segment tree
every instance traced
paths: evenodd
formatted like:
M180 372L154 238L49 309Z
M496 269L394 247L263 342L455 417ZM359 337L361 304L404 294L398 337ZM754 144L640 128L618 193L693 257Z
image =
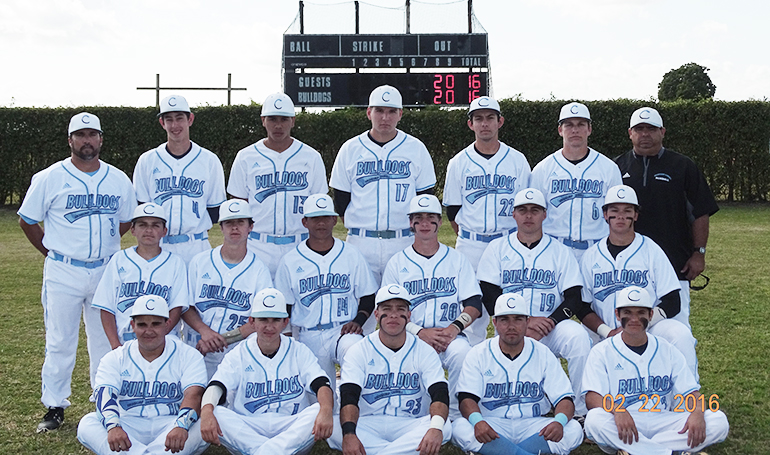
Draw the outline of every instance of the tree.
M671 101L681 99L690 100L709 99L713 98L716 88L707 73L709 69L695 63L688 63L676 69L673 69L664 75L662 80L658 86L658 97L660 101Z

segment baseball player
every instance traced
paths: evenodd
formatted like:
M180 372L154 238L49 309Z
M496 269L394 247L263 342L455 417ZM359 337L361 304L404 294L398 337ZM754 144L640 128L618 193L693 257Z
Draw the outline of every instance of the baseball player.
M131 454L159 454L168 452L184 454L201 454L208 445L203 442L197 421L206 378L204 363L201 354L175 337L166 336L169 325L168 304L162 296L144 295L137 299L132 307L131 322L136 338L109 353L101 360L96 377L96 411L83 416L78 426L77 437L84 446L99 455L107 455L119 452Z
M520 190L529 186L530 166L522 153L499 141L498 132L505 120L501 115L499 103L490 97L484 96L472 101L468 114L468 127L475 133L475 142L454 156L448 164L442 204L447 207L447 215L457 236L456 249L468 258L475 270L484 251L491 241L516 231L515 221L512 217L514 196Z
M163 297L169 305L169 322L167 326L169 333L179 336L176 330L182 311L188 308L187 270L185 262L180 256L161 249L160 242L167 232L166 223L166 215L163 207L153 203L145 203L136 207L131 224L131 233L137 240L137 246L125 249L114 255L108 264L96 290L91 306L100 310L102 323L111 347L115 349L127 341L135 338L130 321L131 309L136 299L143 295L155 295Z
M249 235L249 248L267 265L273 280L281 257L293 249L303 240L307 239L307 231L302 224L302 207L307 197L312 194L328 192L325 167L321 156L316 150L291 136L291 131L295 123L294 105L290 97L283 93L275 93L266 98L261 109L262 124L266 130L267 137L239 151L233 163L228 183L227 190L231 195L248 201L254 218L254 229Z
M481 292L472 267L467 258L460 253L438 241L438 231L442 223L442 207L435 195L420 195L413 198L410 204L409 222L414 233L414 243L391 258L385 269L382 285L399 284L409 292L411 307L411 320L407 325L407 330L434 348L439 355L443 367L447 368L450 398L450 416L459 417L458 403L455 394L457 383L464 360L472 344L477 344L486 338L486 325L478 328L474 335L464 333L480 316L482 307Z
M337 222L337 214L334 210L332 198L325 194L315 194L308 197L304 204L302 225L308 230L309 237L281 259L276 274L275 285L286 297L291 313L292 324L297 330L297 339L312 350L328 378L336 378L335 364L341 365L347 351L351 346L362 339L362 327L374 310L374 301L377 285L362 254L353 246L333 237L333 229Z
M411 199L418 194L432 194L436 181L432 159L423 143L416 138L396 128L403 112L401 93L394 87L386 85L375 88L370 94L367 115L372 125L371 129L345 142L340 149L332 169L330 185L334 190L336 212L342 216L348 232L347 240L364 254L377 282L381 281L383 272L389 259L412 243L407 213Z
M247 201L232 198L221 205L219 211L219 223L224 237L222 246L197 254L190 263L188 270L188 281L190 298L193 305L181 315L186 325L184 338L187 343L198 348L205 356L208 379L212 376L225 353L236 343L253 333L250 325L246 324L251 313L253 298L260 290L272 287L272 281L265 265L247 246L248 236L254 225Z
M90 307L92 298L109 258L120 249L120 238L130 227L129 221L136 205L136 199L130 180L123 172L99 159L103 138L100 122L97 116L83 112L71 117L68 129L68 141L72 155L35 174L19 210L19 224L31 244L46 257L43 276L42 301L46 334L45 358L42 369L42 403L49 409L37 429L38 433L58 429L64 419L64 409L70 405L71 377L75 364L81 314L85 323L90 364L90 375L92 387L99 359L111 349L102 327L99 311Z
M558 131L563 140L563 148L548 156L534 167L529 186L539 189L545 196L548 203L548 217L543 224L544 232L570 247L578 261L586 249L608 234L608 228L602 217L601 208L608 189L622 183L620 173L613 161L588 146L588 138L592 131L590 114L588 108L580 103L573 102L563 106L560 113Z
M498 335L473 348L463 365L458 391L463 418L453 421L453 443L463 450L487 454L568 454L582 443L583 432L579 423L572 419L574 412L574 394L560 363L545 345L525 336L529 317L528 305L520 294L506 293L496 299L493 323ZM553 407L555 417L544 417Z
M622 332L597 345L591 352L586 363L583 392L589 409L585 422L585 434L609 454L614 449L626 454L669 455L674 451L690 451L694 454L707 446L723 441L727 437L729 426L726 416L722 411L713 412L700 398L699 385L689 370L681 353L666 341L645 330L654 314L652 298L643 288L630 286L618 292L615 313L623 328ZM689 403L696 403L692 412L688 412Z
M410 296L407 290L397 284L383 286L377 293L375 316L379 323L379 330L367 336L348 351L341 373L342 383L340 387L341 403L340 420L328 442L331 448L342 451L344 455L380 455L406 454L437 455L442 444L451 439L451 423L447 420L449 399L448 388L438 356L433 348L405 330L410 317Z
M226 199L222 164L215 154L191 141L189 130L195 118L185 98L179 95L172 95L163 99L160 105L159 122L167 134L167 142L141 155L134 169L133 180L137 198L140 203L153 202L164 207L168 217L168 233L161 242L164 249L180 255L187 264L196 254L212 249L208 239L208 231L217 220L218 208Z
M582 303L581 298L582 280L577 262L567 247L552 237L543 235L543 222L546 217L546 202L542 193L534 188L528 188L516 193L513 216L517 222L518 231L505 237L492 241L480 261L477 275L483 294L483 301L489 313L494 316L494 305L498 296L504 293L521 293L529 307L529 318L527 335L548 346L555 355L568 361L569 376L573 390L581 390L580 386L585 360L591 348L591 339L581 325L569 318ZM577 398L575 402L576 415L583 416L586 412L584 400Z
M581 264L583 279L582 297L584 302L590 302L591 313L585 316L578 314L585 326L592 330L594 342L617 334L622 328L614 315L617 292L630 285L642 287L654 298L653 316L648 327L650 333L665 339L682 352L694 377L698 380L696 351L696 341L688 327L677 319L680 314L680 286L672 266L659 246L649 238L635 232L634 227L640 210L636 194L632 188L624 185L609 188L603 208L604 217L609 225L609 236L592 246L583 256Z
M226 447L231 453L245 455L300 454L309 452L315 441L328 438L333 428L333 401L329 378L324 374L311 350L303 344L281 334L289 322L285 297L280 291L268 287L255 295L253 309L248 323L256 333L227 354L209 384L203 398L201 416L201 431L205 441ZM317 395L317 403L312 404L309 399L312 394ZM223 406L228 395L232 400L228 407Z

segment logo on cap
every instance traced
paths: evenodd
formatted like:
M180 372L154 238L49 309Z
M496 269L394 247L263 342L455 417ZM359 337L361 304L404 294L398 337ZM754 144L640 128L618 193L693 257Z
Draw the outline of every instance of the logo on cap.
M516 299L513 298L509 298L506 303L507 307L512 309L516 307Z
M146 214L150 215L154 215L155 214L153 206L148 205L148 206L143 207L143 212ZM149 208L149 212L148 210Z
M81 119L82 123L87 124L91 123L90 122L90 116L88 115L83 115Z
M485 106L484 107L489 105L489 99L487 98L481 98L478 103L480 107L481 106Z
M392 295L398 295L399 293L399 286L397 285L392 285L388 288L388 292ZM395 292L394 290L395 287Z
M324 198L320 198L316 200L316 206L321 209L324 209L328 207L327 203L326 205L326 201ZM323 202L323 206L322 204Z
M430 203L430 198L426 196L421 198L417 201L418 206L423 207L429 207ZM422 203L425 202L425 204Z
M236 213L240 212L240 209L238 208L238 204L231 204L228 208L231 213Z
M533 194L534 196L534 192L531 190L530 190L525 193L525 198L530 200L534 199Z
M631 290L628 294L628 300L633 302L637 302L641 300L641 298L640 291L633 289L635 290Z
M268 304L267 302L268 298L272 300L276 299L276 296L272 295L269 295L265 296L262 302L265 307L267 308L271 308L275 307L275 303L271 304Z
M167 102L169 106L176 106L176 101L175 97L170 97Z
M570 112L574 114L577 114L578 112L578 107L577 105L573 105L570 109Z
M279 110L282 109L282 103L280 106L279 103L281 101L283 101L279 98L274 101L274 107Z
M650 111L648 110L644 110L639 113L639 117L642 119L649 119L650 117Z
M145 303L145 308L148 310L152 311L156 308L153 306L154 307L150 307L150 303L154 303L156 301L153 299L147 299Z
M619 189L618 189L616 194L619 199L623 199L625 198L624 193L625 195L625 189L621 188Z
M386 91L387 92L383 92L382 96L382 100L386 102L389 102L390 100L389 96L386 100L386 95L390 95L390 92Z

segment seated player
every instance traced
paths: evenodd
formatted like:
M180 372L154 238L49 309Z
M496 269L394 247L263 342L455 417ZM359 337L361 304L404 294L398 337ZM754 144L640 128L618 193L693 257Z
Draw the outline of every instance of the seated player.
M321 369L314 355L305 345L281 334L289 322L285 298L280 291L268 287L255 295L253 310L247 324L256 335L251 336L227 353L209 384L203 397L201 416L201 432L204 440L217 445L223 444L231 453L249 455L297 454L309 452L315 441L328 438L333 429L333 400L329 380ZM316 394L318 402L311 405L310 394ZM229 407L224 407L226 397L230 397Z
M85 415L78 426L77 437L84 446L99 455L126 452L130 454L160 454L164 453L195 454L202 453L207 446L202 440L197 419L206 379L205 366L201 354L175 337L166 336L169 319L168 305L161 296L145 295L136 299L132 308L131 321L136 338L106 354L100 361L95 382L96 411Z
M574 411L574 395L560 362L546 346L526 336L529 317L529 306L520 294L501 294L496 300L493 322L498 335L474 347L464 363L458 386L458 395L463 418L453 421L453 442L463 450L487 454L527 455L532 454L568 454L582 443L583 433L580 424L572 419ZM554 418L544 417L554 406Z
M196 347L203 353L209 380L226 351L239 341L253 333L250 325L245 324L252 312L252 302L256 293L273 285L268 269L247 246L248 236L253 224L248 203L239 199L231 199L222 204L219 211L219 222L223 235L223 245L198 254L191 260L188 270L189 297L194 305L181 316L186 324L184 338L187 343Z
M166 224L167 218L162 206L152 203L145 203L135 208L131 224L131 233L137 240L137 246L127 248L114 255L107 266L96 290L91 307L101 310L101 320L112 350L136 337L132 330L130 313L136 299L143 295L157 295L162 297L169 303L169 323L166 327L170 334L179 336L176 328L182 312L188 308L187 268L183 259L178 255L161 249L160 242L167 232Z
M587 437L593 440L607 453L617 449L620 453L646 455L669 455L674 451L688 451L697 452L709 445L724 441L730 427L723 411L711 412L707 399L701 400L698 384L689 369L682 354L665 340L650 333L646 329L654 315L652 299L647 291L637 286L629 286L617 293L615 315L623 330L595 347L588 356L583 382L585 398L589 411L585 420L585 430ZM695 410L687 412L688 403L695 403Z
M451 424L448 420L448 388L438 355L430 346L405 330L410 317L410 294L400 285L390 284L377 291L375 315L380 328L352 347L348 352L342 370L340 391L341 405L339 424L335 423L334 432L328 442L331 449L342 450L343 455L414 454L416 450L422 455L437 455L442 445L451 439Z
M358 250L348 243L333 237L333 229L337 222L337 214L334 210L332 198L325 194L315 194L308 197L304 203L302 224L307 230L310 237L281 258L276 273L275 286L286 296L292 324L297 331L297 339L312 350L328 377L336 379L335 363L341 365L348 348L362 339L362 327L374 310L374 299L377 287L366 260Z

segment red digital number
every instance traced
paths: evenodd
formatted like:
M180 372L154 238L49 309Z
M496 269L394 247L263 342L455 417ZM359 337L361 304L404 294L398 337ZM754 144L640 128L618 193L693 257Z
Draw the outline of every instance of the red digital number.
M481 83L479 79L479 74L473 74L468 76L468 85L469 89L468 94L468 103L470 103L476 98L480 97L480 91Z
M443 95L442 85L443 77L441 74L434 74L434 84L433 82L434 90L434 98L433 100L434 104L441 104L442 99Z

